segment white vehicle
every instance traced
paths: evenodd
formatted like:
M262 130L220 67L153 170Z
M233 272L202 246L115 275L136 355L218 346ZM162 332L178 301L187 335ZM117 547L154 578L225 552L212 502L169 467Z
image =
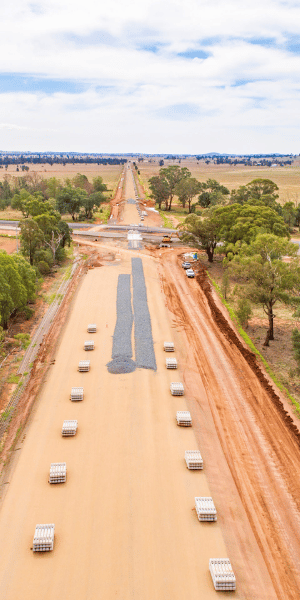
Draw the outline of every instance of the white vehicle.
M185 261L182 263L182 267L185 269L190 269L191 267L191 263L187 261Z
M194 273L193 269L187 269L186 272L187 277L192 278L196 277L195 276L195 273Z

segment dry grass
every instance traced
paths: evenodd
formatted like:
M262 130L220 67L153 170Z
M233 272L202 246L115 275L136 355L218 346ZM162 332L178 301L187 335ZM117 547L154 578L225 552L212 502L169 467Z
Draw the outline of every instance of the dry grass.
M72 178L78 173L85 174L91 183L94 177L101 176L109 189L115 191L117 184L123 168L123 165L108 165L86 164L66 164L66 166L54 163L52 167L48 164L42 164L40 165L30 165L28 172L16 172L16 165L9 165L7 169L0 169L0 180L3 180L6 174L16 177L22 176L29 174L37 173L46 179L51 177L55 177L63 181L67 178Z
M0 211L0 220L13 220L17 221L23 218L23 215L21 211L15 210L9 207L7 209Z
M279 199L282 204L288 201L300 202L300 165L273 168L261 167L247 167L243 165L232 166L228 165L215 165L211 164L207 165L201 161L198 165L196 160L187 159L181 161L180 165L177 161L165 161L165 166L172 164L176 164L182 167L187 167L191 172L193 177L201 181L205 181L210 178L215 179L220 183L226 186L231 190L248 183L255 178L263 178L270 179L278 185L279 189ZM144 162L139 164L140 175L145 187L149 192L148 179L153 176L158 174L160 167L157 160L155 163Z

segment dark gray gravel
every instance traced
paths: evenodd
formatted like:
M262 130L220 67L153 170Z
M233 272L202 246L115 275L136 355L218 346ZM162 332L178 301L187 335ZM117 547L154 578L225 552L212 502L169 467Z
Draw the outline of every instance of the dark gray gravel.
M134 322L135 354L136 366L140 368L144 368L156 370L157 367L154 350L152 332L150 315L147 300L147 295L142 260L139 258L132 258L132 274L133 296Z
M118 374L131 372L136 369L136 364L132 359L132 351L131 336L133 320L133 316L131 302L130 275L122 274L118 276L117 297L117 319L113 337L112 360L107 364L108 372Z

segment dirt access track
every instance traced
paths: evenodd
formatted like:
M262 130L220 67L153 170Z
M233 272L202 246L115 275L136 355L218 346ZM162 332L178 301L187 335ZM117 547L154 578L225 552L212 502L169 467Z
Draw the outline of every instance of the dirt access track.
M299 562L300 550L300 463L299 430L289 414L291 407L282 405L282 401L261 370L253 354L249 351L228 324L223 306L218 306L203 268L197 280L190 281L183 277L180 262L174 251L165 251L162 255L162 274L169 307L175 316L175 324L182 326L188 349L184 370L184 378L191 395L190 402L199 424L199 443L207 458L207 474L211 488L218 503L222 504L222 523L226 532L225 537L231 549L230 555L236 565L251 547L251 533L254 535L272 582L273 592L244 595L248 598L279 598L283 600L299 598L300 580ZM236 500L236 489L247 516L248 528L244 519L237 518L241 508ZM198 389L195 378L196 372L200 374L201 383ZM221 452L215 439L215 432L220 442Z

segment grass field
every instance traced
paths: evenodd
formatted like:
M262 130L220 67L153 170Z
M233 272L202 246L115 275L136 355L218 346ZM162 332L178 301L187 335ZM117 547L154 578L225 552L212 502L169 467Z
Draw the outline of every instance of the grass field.
M114 192L123 168L123 165L108 165L86 164L66 164L66 166L54 163L52 167L48 164L43 164L39 165L31 165L28 172L16 172L16 165L9 165L7 169L0 169L0 180L4 179L5 175L16 177L23 176L27 174L32 175L34 172L46 179L51 177L55 177L63 181L67 178L72 178L78 173L86 175L91 183L94 177L101 176L109 189Z
M232 166L228 165L215 165L211 164L207 165L201 161L198 165L196 160L181 160L180 164L176 161L165 161L165 166L172 164L176 164L181 167L187 167L191 172L193 177L201 181L205 181L210 178L215 179L220 183L232 190L248 183L252 180L258 178L263 178L270 179L278 185L279 189L279 200L282 204L288 201L300 202L300 167L298 164L284 167L269 168L265 167L247 167L243 165ZM144 162L139 164L140 176L147 191L149 191L148 180L151 177L158 174L160 167L157 160L155 163Z

